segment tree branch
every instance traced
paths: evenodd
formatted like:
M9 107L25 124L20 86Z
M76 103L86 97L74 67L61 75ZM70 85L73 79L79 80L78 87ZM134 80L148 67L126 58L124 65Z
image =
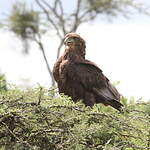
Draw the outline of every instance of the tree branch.
M58 59L60 55L60 51L64 41L63 38L60 42L60 43L57 50L57 55L56 59Z
M64 17L63 19L64 13L62 3L60 0L56 0L54 4L54 7L53 7L44 0L41 0L45 6L47 6L51 11L52 13L53 11L54 16L58 19L60 26L62 29L64 36L66 33L65 26L65 22ZM58 6L60 10L60 15L57 9L57 5Z
M49 15L49 14L45 7L41 4L39 0L36 0L36 2L41 9L43 10L46 15L48 20L54 28L56 31L59 38L62 39L62 37L60 33L59 29L56 24L51 18ZM43 1L44 0L42 0L42 1Z
M80 23L79 15L81 8L81 0L79 0L77 1L76 10L74 14L74 18L75 16L74 20L74 24L72 30L71 28L71 32L75 32L77 29Z
M41 36L38 32L37 36L38 34L38 40L35 36L33 39L39 46L40 49L43 55L46 65L48 71L51 79L52 85L53 87L55 85L55 81L53 75L53 74L49 65L45 52L44 47L41 40Z

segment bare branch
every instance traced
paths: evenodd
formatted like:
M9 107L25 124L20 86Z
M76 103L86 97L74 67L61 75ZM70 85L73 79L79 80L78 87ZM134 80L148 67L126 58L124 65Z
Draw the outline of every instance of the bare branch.
M38 37L35 36L31 39L33 40L38 44L41 51L43 55L44 59L45 60L47 69L49 73L51 79L52 85L53 87L55 85L55 81L53 75L53 74L50 67L46 56L44 47L41 40L41 36L39 32L37 35Z
M58 47L57 52L57 58L56 56L57 60L59 57L61 48L63 44L64 40L61 40L61 41Z
M58 0L59 5L62 16L64 15L63 6L61 0Z
M59 38L62 39L62 37L60 33L59 29L56 24L51 18L49 15L49 14L45 7L41 4L39 0L36 0L37 3L39 7L43 10L46 15L48 20L52 25L56 31Z
M45 4L45 7L46 5L49 9L50 10L51 10L56 18L57 19L59 20L60 27L62 28L63 34L64 36L66 34L65 25L65 21L63 17L64 15L62 3L60 0L56 0L54 6L55 7L49 6L51 5L44 0L42 0L43 4ZM60 10L60 15L57 8L57 7L58 6Z
M60 0L55 0L54 3L54 9L58 8L57 7L58 1Z
M62 26L63 34L65 35L66 34L65 23L66 22L63 16L64 16L63 6L61 1L59 0L58 0L60 11L61 15L60 13L60 21Z
M76 10L74 14L75 19L74 20L74 24L71 30L71 32L75 32L77 29L80 23L79 15L81 8L81 0L79 0L77 1Z
M94 19L95 17L96 19L97 14L95 13L96 14L91 14L91 11L89 9L85 10L82 14L82 16L81 14L79 18L82 24L83 23L84 23Z

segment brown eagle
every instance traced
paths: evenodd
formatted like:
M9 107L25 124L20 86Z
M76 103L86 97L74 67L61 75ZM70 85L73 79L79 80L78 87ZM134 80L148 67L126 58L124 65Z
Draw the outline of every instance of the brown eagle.
M64 41L65 49L64 53L63 54L57 61L54 66L53 70L53 74L56 81L58 85L59 91L59 93L64 93L64 94L72 97L73 101L83 100L84 104L88 106L92 106L96 103L102 103L105 105L109 105L113 107L118 110L120 110L123 105L119 102L120 98L120 95L116 89L110 82L107 77L105 77L101 70L97 65L90 61L85 59L85 49L86 47L85 42L78 34L74 33L68 33L65 37Z

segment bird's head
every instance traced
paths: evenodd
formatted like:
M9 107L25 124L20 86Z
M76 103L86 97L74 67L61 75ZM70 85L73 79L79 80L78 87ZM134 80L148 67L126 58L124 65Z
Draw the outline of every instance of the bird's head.
M64 42L64 46L65 44L66 49L73 49L77 52L78 52L83 56L85 57L85 50L86 46L85 45L85 40L84 42L83 38L81 38L78 34L74 33L68 33L65 37Z

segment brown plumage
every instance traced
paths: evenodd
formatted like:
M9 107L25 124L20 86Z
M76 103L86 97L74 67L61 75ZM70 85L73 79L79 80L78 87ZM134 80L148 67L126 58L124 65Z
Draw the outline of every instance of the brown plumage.
M53 70L53 74L56 81L58 85L59 91L59 93L64 93L64 94L72 97L73 101L83 100L84 104L88 106L92 106L96 103L102 103L106 105L109 105L113 107L118 110L120 110L122 106L123 105L119 102L120 98L120 95L116 89L110 82L103 74L102 71L97 65L90 61L85 59L85 42L80 36L75 33L70 33L65 36L64 45L65 43L65 50L63 54L57 61L54 66Z

